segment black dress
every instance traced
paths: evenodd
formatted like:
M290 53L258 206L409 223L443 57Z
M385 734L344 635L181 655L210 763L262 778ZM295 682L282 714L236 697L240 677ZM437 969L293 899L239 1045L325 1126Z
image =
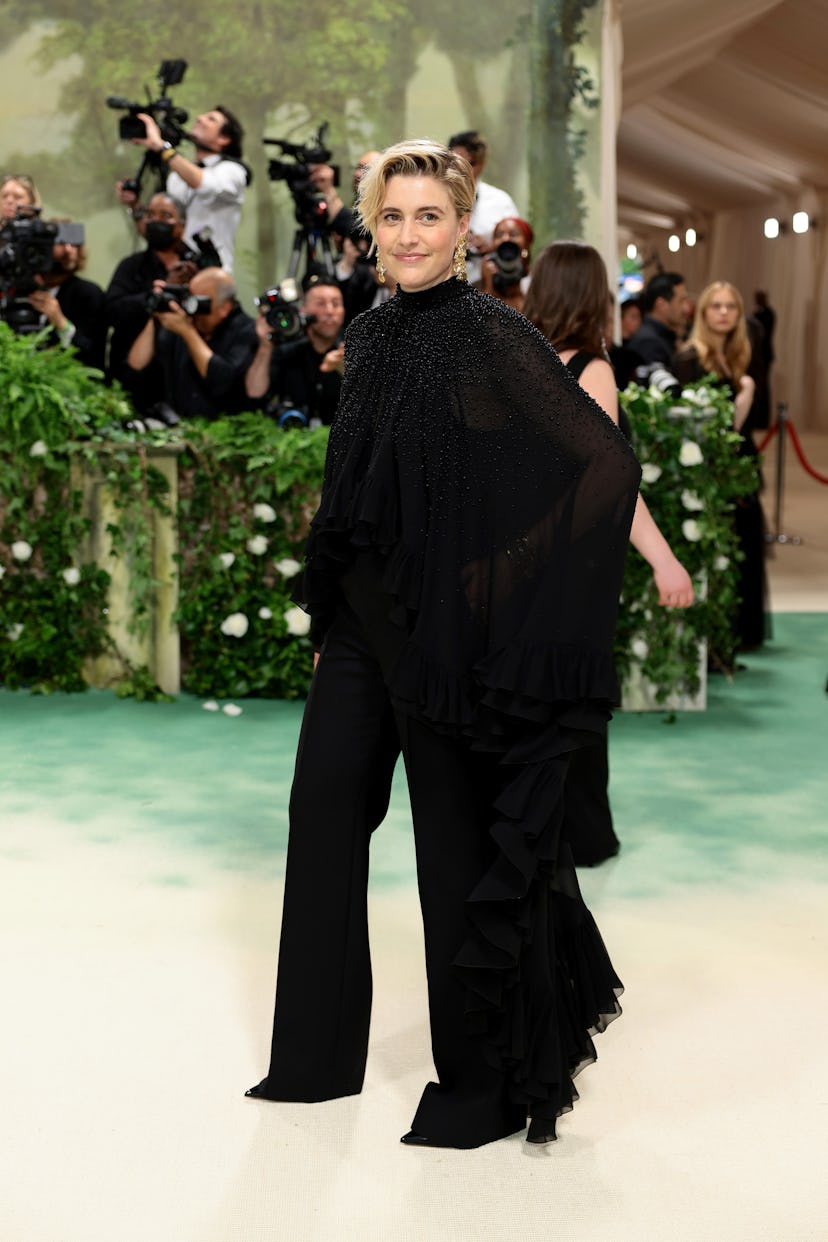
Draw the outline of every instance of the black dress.
M291 802L291 826L271 1067L252 1095L273 1099L319 1099L360 1090L370 1010L370 970L363 910L369 832L382 818L387 789L385 704L391 704L409 775L425 936L433 1051L440 1082L427 1085L413 1128L450 1146L473 1147L530 1123L530 1141L554 1139L556 1119L577 1097L571 1078L595 1057L591 1036L616 1016L621 985L579 891L570 852L560 839L563 788L570 753L601 736L618 691L612 660L612 642L626 547L641 471L621 432L563 368L550 346L523 317L494 299L451 279L422 293L404 294L357 318L346 333L344 389L331 434L321 505L313 522L298 599L309 612L321 657L306 711ZM342 788L363 764L353 792ZM356 729L351 703L363 697Z
M737 591L739 602L732 621L733 651L725 653L726 664L734 664L737 650L749 650L760 646L770 635L770 625L765 561L766 545L764 516L760 498L761 478L756 448L746 422L739 431L738 454L755 462L757 483L756 490L738 500L733 513L734 528L742 555L738 572ZM695 348L687 347L678 353L673 361L672 371L683 385L706 378L725 386L735 400L736 392L733 382L704 371Z

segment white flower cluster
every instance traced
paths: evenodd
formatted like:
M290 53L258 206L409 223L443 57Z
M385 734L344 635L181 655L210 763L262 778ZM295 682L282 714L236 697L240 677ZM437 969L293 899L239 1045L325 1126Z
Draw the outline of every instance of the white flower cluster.
M702 537L702 532L698 522L694 519L686 519L682 524L682 532L685 538L690 542L698 542Z
M295 636L304 636L309 632L311 623L310 618L301 608L294 606L285 611L283 615L288 633ZM225 617L220 626L221 632L226 636L242 639L248 632L250 624L248 617L243 612L235 612ZM273 614L269 607L263 607L258 610L258 617L263 620L272 620Z
M222 621L220 628L223 635L239 638L243 638L249 630L249 622L247 616L243 613L237 612L229 615Z
M700 446L694 441L684 440L681 445L679 455L680 464L685 467L692 467L703 463L703 455Z
M24 540L16 540L11 545L11 552L14 559L23 562L31 558L33 551L32 545Z
M684 488L681 497L682 503L684 508L691 511L700 511L704 509L704 503L697 493Z
M270 505L266 503L256 503L253 508L254 517L259 520L265 523L271 523L275 522L277 518L277 514L274 508Z
M660 466L650 462L642 463L642 481L646 484L651 484L657 482L663 472Z

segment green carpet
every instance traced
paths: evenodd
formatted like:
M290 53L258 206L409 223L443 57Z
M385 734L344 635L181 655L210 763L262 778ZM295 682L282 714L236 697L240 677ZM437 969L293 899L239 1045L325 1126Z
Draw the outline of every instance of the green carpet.
M620 898L663 894L668 887L723 883L745 890L764 879L806 874L812 879L828 875L826 773L828 618L825 614L784 614L775 616L775 638L760 652L744 658L747 669L730 682L720 677L711 679L708 712L681 714L668 724L663 714L618 714L611 727L611 797L622 850L619 858L583 878L588 890L598 885ZM201 701L185 695L172 704L139 704L102 692L46 698L0 691L0 822L16 830L0 837L0 852L21 849L21 827L34 834L40 822L60 823L71 838L102 843L131 837L168 840L178 863L159 883L187 885L190 881L181 855L218 868L278 875L283 867L287 828L286 810L302 704L248 699L238 717L202 710ZM390 814L375 838L371 882L382 888L413 880L413 855L404 781L399 765Z

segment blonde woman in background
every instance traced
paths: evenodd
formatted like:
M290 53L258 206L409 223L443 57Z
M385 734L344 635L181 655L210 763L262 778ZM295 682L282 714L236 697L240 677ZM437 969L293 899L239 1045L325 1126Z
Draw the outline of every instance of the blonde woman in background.
M757 459L756 447L745 426L754 398L755 382L747 373L751 357L743 300L735 286L725 281L717 281L707 286L699 297L690 338L673 359L672 370L681 383L690 383L706 377L726 387L734 400L734 429L740 433L739 455ZM739 600L733 620L733 649L731 665L736 652L755 649L769 636L769 621L766 607L765 542L764 520L760 500L760 476L757 468L757 484L754 492L740 499L734 511L734 524L743 558L740 563L737 589Z
M0 223L14 219L20 208L41 208L41 200L33 180L26 174L5 174L0 181Z

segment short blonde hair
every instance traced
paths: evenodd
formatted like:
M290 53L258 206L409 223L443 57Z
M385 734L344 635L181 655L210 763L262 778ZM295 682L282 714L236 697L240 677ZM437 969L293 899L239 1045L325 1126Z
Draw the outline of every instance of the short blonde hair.
M360 181L358 196L358 214L364 228L374 236L377 222L385 198L387 182L394 176L430 176L445 186L451 198L458 217L471 212L474 205L476 189L472 170L468 160L435 141L428 139L403 141L388 148L370 166Z

